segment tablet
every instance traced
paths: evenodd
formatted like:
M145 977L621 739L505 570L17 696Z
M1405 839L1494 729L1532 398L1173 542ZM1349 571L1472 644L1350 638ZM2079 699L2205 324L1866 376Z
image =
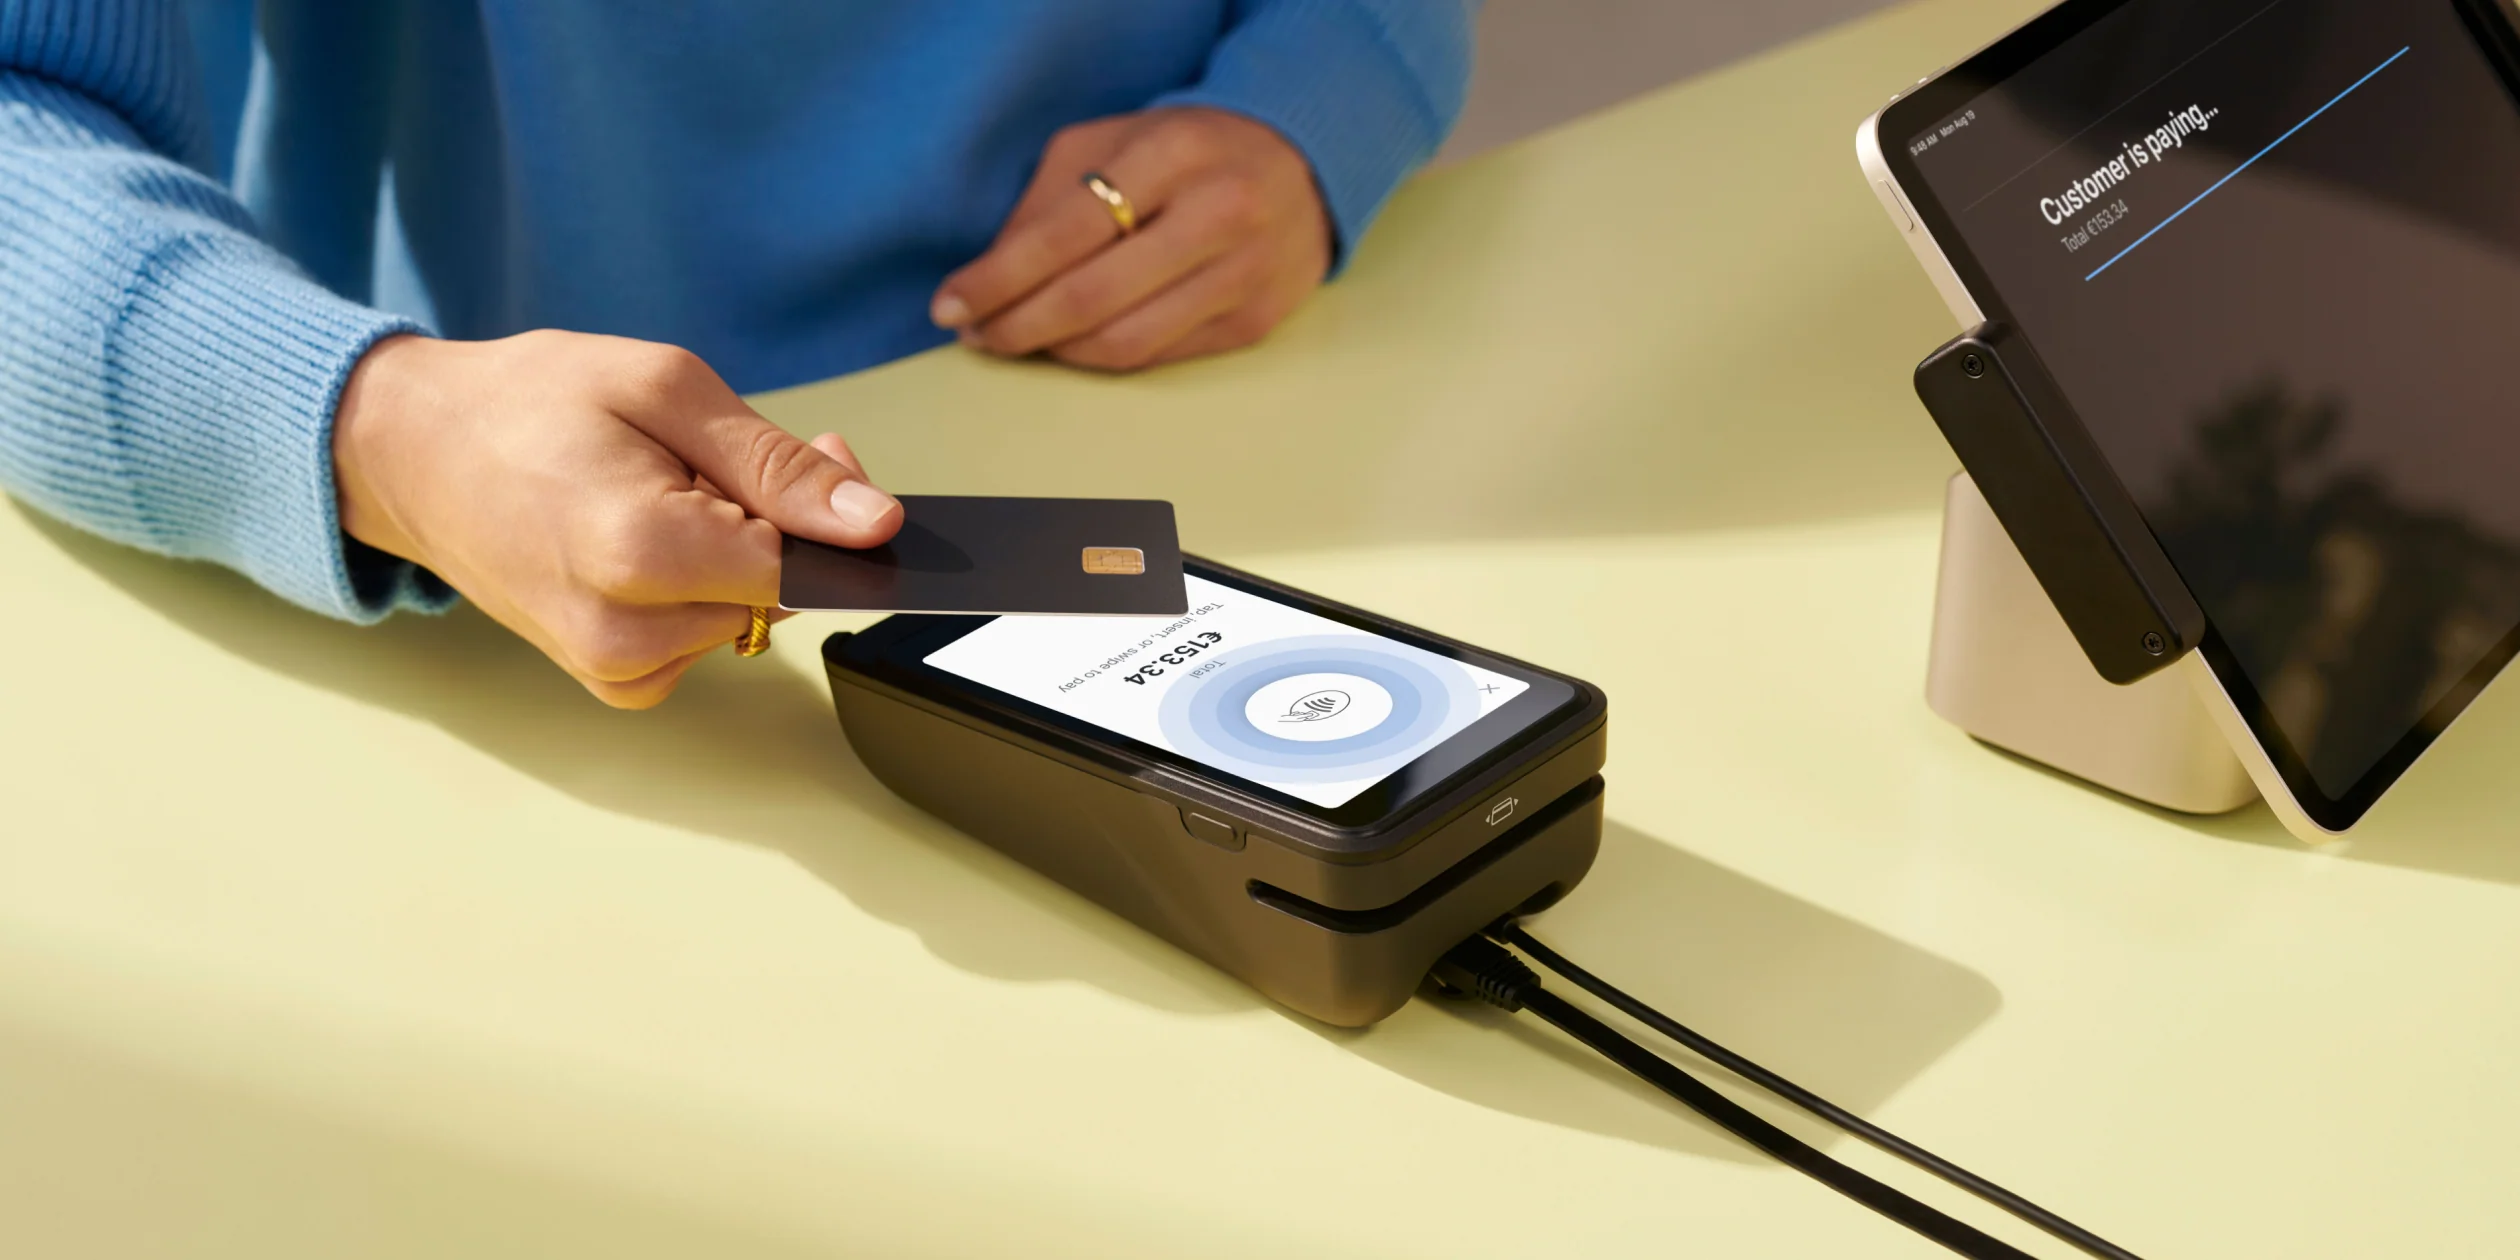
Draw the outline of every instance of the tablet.
M2206 616L2193 660L2260 788L2295 831L2333 834L2350 828L2520 649L2520 49L2500 0L2068 0L1961 64L1921 83L1864 124L1858 148L1875 189L1965 326L1993 320L2014 329L2073 408Z

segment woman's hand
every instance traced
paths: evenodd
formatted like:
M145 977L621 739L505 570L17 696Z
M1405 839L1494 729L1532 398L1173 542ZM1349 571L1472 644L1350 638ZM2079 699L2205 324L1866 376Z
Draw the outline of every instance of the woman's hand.
M933 319L982 349L1008 356L1040 352L1076 366L1121 371L1245 346L1262 338L1323 280L1330 260L1331 227L1305 158L1272 128L1234 113L1178 107L1098 120L1063 129L1051 140L1029 189L988 252L944 281L932 304ZM1123 239L1109 208L1080 184L1086 172L1099 172L1132 202L1140 230Z
M356 367L337 407L334 452L343 528L351 537L426 567L546 654L609 705L641 709L662 701L698 657L737 638L748 628L748 607L777 605L781 532L844 546L877 546L899 530L901 505L870 483L848 447L833 435L802 443L755 413L697 357L677 348L617 338L544 331L488 342L451 342L402 335L377 344Z

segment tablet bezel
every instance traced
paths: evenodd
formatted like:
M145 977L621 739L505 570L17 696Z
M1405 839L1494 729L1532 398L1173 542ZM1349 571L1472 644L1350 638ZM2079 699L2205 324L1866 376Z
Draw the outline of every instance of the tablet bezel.
M1902 138L1918 135L2135 0L2065 0L1976 53L1914 86L1867 120L1859 136L1859 154L1868 175L1881 190L1894 221L1904 218L1911 246L1965 327L2011 315L1950 217L1924 182ZM2285 809L2286 820L2332 836L2350 830L2474 701L2520 651L2520 625L2515 625L2387 753L2340 795L2320 789L2301 754L2277 724L2257 688L2213 625L2211 610L2197 655L2210 675L2206 698L2221 701L2223 720L2263 792ZM2520 35L2506 0L2438 0L2452 7L2520 110Z

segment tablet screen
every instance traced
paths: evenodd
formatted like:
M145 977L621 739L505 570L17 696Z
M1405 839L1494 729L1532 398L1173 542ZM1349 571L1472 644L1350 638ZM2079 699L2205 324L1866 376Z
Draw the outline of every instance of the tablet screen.
M2489 7L2438 0L2125 0L2068 4L1885 116L1881 140L1921 214L1988 315L2021 328L2124 482L2209 618L2205 651L2303 804L2324 826L2348 826L2513 653L2520 606L2520 126Z

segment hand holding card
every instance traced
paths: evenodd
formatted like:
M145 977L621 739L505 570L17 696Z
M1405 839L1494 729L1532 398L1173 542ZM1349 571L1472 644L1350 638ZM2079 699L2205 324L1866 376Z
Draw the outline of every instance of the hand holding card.
M903 528L887 545L857 551L789 537L783 545L780 604L789 610L1110 615L1180 615L1188 606L1173 506L1164 501L902 495Z

